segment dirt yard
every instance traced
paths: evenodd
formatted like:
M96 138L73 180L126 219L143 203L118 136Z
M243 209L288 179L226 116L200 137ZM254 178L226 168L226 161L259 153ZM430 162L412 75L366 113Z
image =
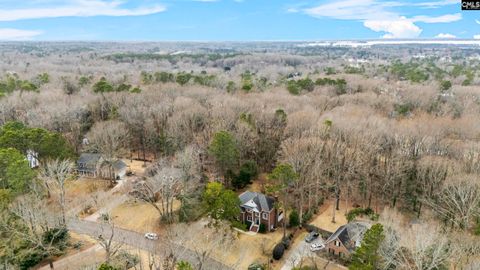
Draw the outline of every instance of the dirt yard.
M318 215L314 217L310 224L314 225L320 228L331 232L335 232L339 227L348 223L345 214L346 210L345 201L340 201L340 210L335 210L335 223L332 223L332 219L333 209L334 200L328 200L320 207Z
M128 201L116 207L111 211L111 215L114 221L119 227L143 233L146 232L159 232L159 215L157 211L150 205L146 203L141 202L132 200L128 200ZM174 202L173 210L176 210L181 206L179 201Z
M131 172L135 174L134 175L140 176L144 175L145 169L152 164L150 163L152 162L146 162L135 160L126 159L122 159L128 167Z

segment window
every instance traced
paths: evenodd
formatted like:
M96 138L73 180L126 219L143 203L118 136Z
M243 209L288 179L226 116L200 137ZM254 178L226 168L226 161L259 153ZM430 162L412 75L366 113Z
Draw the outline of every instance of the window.
M335 241L335 246L340 247L340 241Z
M268 220L268 215L269 217L268 213L262 213L262 215L263 219Z
M247 221L252 221L252 217L249 215L247 215Z

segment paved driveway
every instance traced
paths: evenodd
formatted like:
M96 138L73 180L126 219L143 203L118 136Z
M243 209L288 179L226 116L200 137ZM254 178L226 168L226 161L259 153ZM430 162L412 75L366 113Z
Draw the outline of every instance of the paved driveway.
M305 242L304 238L299 238L300 243L293 247L293 249L288 251L288 256L285 261L284 265L282 266L281 270L289 270L296 266L297 265L303 260L304 261L308 261L310 257L316 257L316 253L310 250L310 246L315 243L324 243L323 239L320 237L309 243Z

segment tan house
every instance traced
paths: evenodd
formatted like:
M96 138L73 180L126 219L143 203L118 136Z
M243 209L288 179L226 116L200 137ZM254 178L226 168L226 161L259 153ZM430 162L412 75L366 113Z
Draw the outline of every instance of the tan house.
M352 222L338 228L325 242L326 249L328 253L342 257L349 257L355 250L355 249L361 245L361 242L365 233L371 226L371 225L365 222Z
M250 224L249 230L253 232L258 232L260 229L260 224L264 225L266 231L271 231L276 228L279 223L283 220L283 213L277 214L277 210L274 206L275 200L273 197L267 196L261 193L247 191L242 193L239 197L241 203L240 208L241 208L240 219L244 224Z

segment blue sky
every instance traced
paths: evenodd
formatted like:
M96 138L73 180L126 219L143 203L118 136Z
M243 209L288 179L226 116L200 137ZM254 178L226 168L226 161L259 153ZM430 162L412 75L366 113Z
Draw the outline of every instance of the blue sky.
M244 41L271 40L326 40L349 39L406 38L458 38L465 39L480 38L480 11L461 11L460 0L351 0L337 1L327 0L321 1L301 0L113 0L0 0L0 40L86 40L145 41Z

